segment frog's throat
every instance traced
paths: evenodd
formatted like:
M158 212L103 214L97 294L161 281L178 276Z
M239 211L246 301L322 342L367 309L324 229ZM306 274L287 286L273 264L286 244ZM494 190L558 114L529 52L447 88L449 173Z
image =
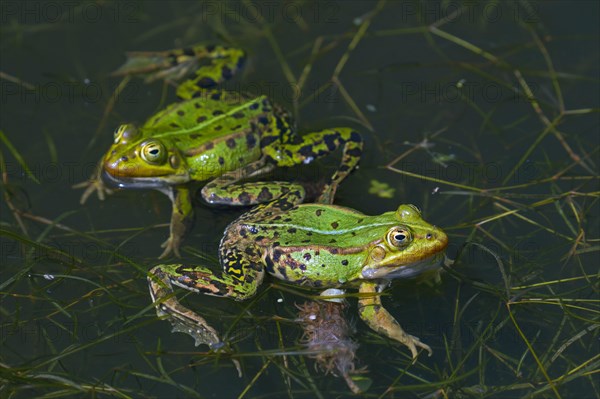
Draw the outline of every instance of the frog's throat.
M173 185L186 183L190 181L190 178L188 174L182 175L176 175L153 177L116 177L105 171L102 172L102 180L110 186L126 189L157 189L162 191L168 189Z
M371 265L362 269L361 274L361 278L367 280L384 278L389 279L396 279L413 278L425 272L433 270L441 267L444 259L444 253L442 252L428 258L415 262L395 267L375 265Z

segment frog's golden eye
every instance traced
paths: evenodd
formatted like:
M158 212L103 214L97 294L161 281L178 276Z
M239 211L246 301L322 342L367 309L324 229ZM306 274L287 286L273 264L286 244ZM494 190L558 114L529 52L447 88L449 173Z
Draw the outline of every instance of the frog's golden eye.
M160 164L164 163L167 157L166 151L163 145L158 141L154 140L152 141L148 141L142 144L141 150L140 152L142 159L151 164Z
M117 144L121 141L126 142L137 136L138 130L134 125L130 124L121 124L114 132L114 143Z
M410 230L406 227L402 226L398 226L389 230L387 235L386 240L389 245L394 247L401 248L407 246L412 240L412 234Z

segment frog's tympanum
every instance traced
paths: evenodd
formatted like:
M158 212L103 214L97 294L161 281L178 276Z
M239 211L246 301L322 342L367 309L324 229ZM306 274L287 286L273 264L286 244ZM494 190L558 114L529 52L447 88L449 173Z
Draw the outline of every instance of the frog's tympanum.
M163 245L162 258L172 252L178 255L181 240L192 217L191 197L189 183L207 181L201 192L203 199L212 204L239 205L252 205L272 201L288 191L296 191L302 199L305 193L299 185L287 182L239 182L245 179L263 175L278 166L287 167L313 161L343 146L341 165L328 181L319 202L330 203L338 185L357 165L362 151L362 135L349 128L331 128L299 136L295 135L295 127L289 114L272 104L265 96L251 97L232 92L217 90L213 87L231 77L240 67L245 57L242 50L218 46L197 46L192 48L160 52L129 53L128 60L116 73L123 75L145 74L149 80L162 79L173 81L196 69L195 75L178 86L177 94L182 100L167 107L150 118L140 127L125 123L116 129L113 143L102 159L94 176L87 182L76 186L88 188L82 197L83 203L92 192L97 191L100 198L110 191L104 185L102 180L120 188L154 188L168 195L173 205L169 238Z
M357 285L361 294L359 301L360 316L372 329L408 346L414 359L418 347L431 351L430 347L415 337L405 333L393 316L383 308L380 295L391 279L412 277L440 267L448 241L447 236L441 229L424 221L419 210L414 205L400 205L397 210L374 216L368 216L349 208L326 204L300 204L303 193L297 190L291 190L272 202L260 205L244 214L228 226L220 243L219 256L223 271L216 273L205 267L186 264L165 264L154 267L149 278L150 291L159 315L168 315L178 331L187 332L196 339L196 344L205 343L216 349L223 345L216 331L200 316L181 305L173 295L172 284L198 293L244 300L255 294L266 273L286 282L321 289Z

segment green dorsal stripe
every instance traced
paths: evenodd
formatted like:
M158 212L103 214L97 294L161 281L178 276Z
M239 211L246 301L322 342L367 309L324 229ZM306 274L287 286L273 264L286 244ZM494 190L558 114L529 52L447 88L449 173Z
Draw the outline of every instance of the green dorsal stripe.
M231 116L237 112L247 109L251 105L255 103L259 103L267 97L261 95L254 100L243 104L237 107L232 109L227 112L217 116L212 116L205 121L200 123L196 125L192 128L187 129L183 129L161 133L153 133L152 137L156 138L167 137L173 135L178 135L197 132L202 130L226 118Z

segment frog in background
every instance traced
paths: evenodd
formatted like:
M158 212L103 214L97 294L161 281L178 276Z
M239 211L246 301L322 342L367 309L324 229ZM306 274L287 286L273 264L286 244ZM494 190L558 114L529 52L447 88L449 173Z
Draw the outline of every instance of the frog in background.
M246 56L243 50L228 47L200 45L188 48L159 52L133 52L115 75L146 75L146 81L161 79L171 82L180 79L195 70L194 76L177 86L177 94L181 100L166 107L138 127L126 122L115 130L113 143L102 158L93 176L88 181L74 186L85 189L81 199L82 204L95 190L101 200L111 191L104 183L121 188L156 189L167 195L172 203L172 211L169 237L163 244L162 259L172 253L178 256L182 239L193 219L191 183L206 182L201 191L202 198L210 204L245 206L269 202L292 191L297 193L300 203L304 198L304 190L300 185L288 182L241 182L246 179L264 175L276 168L309 163L342 147L343 151L340 166L327 181L318 202L331 203L337 188L344 178L358 166L364 141L359 133L348 127L331 128L298 136L290 114L274 105L264 96L253 97L217 89L217 85L230 78L240 69Z

